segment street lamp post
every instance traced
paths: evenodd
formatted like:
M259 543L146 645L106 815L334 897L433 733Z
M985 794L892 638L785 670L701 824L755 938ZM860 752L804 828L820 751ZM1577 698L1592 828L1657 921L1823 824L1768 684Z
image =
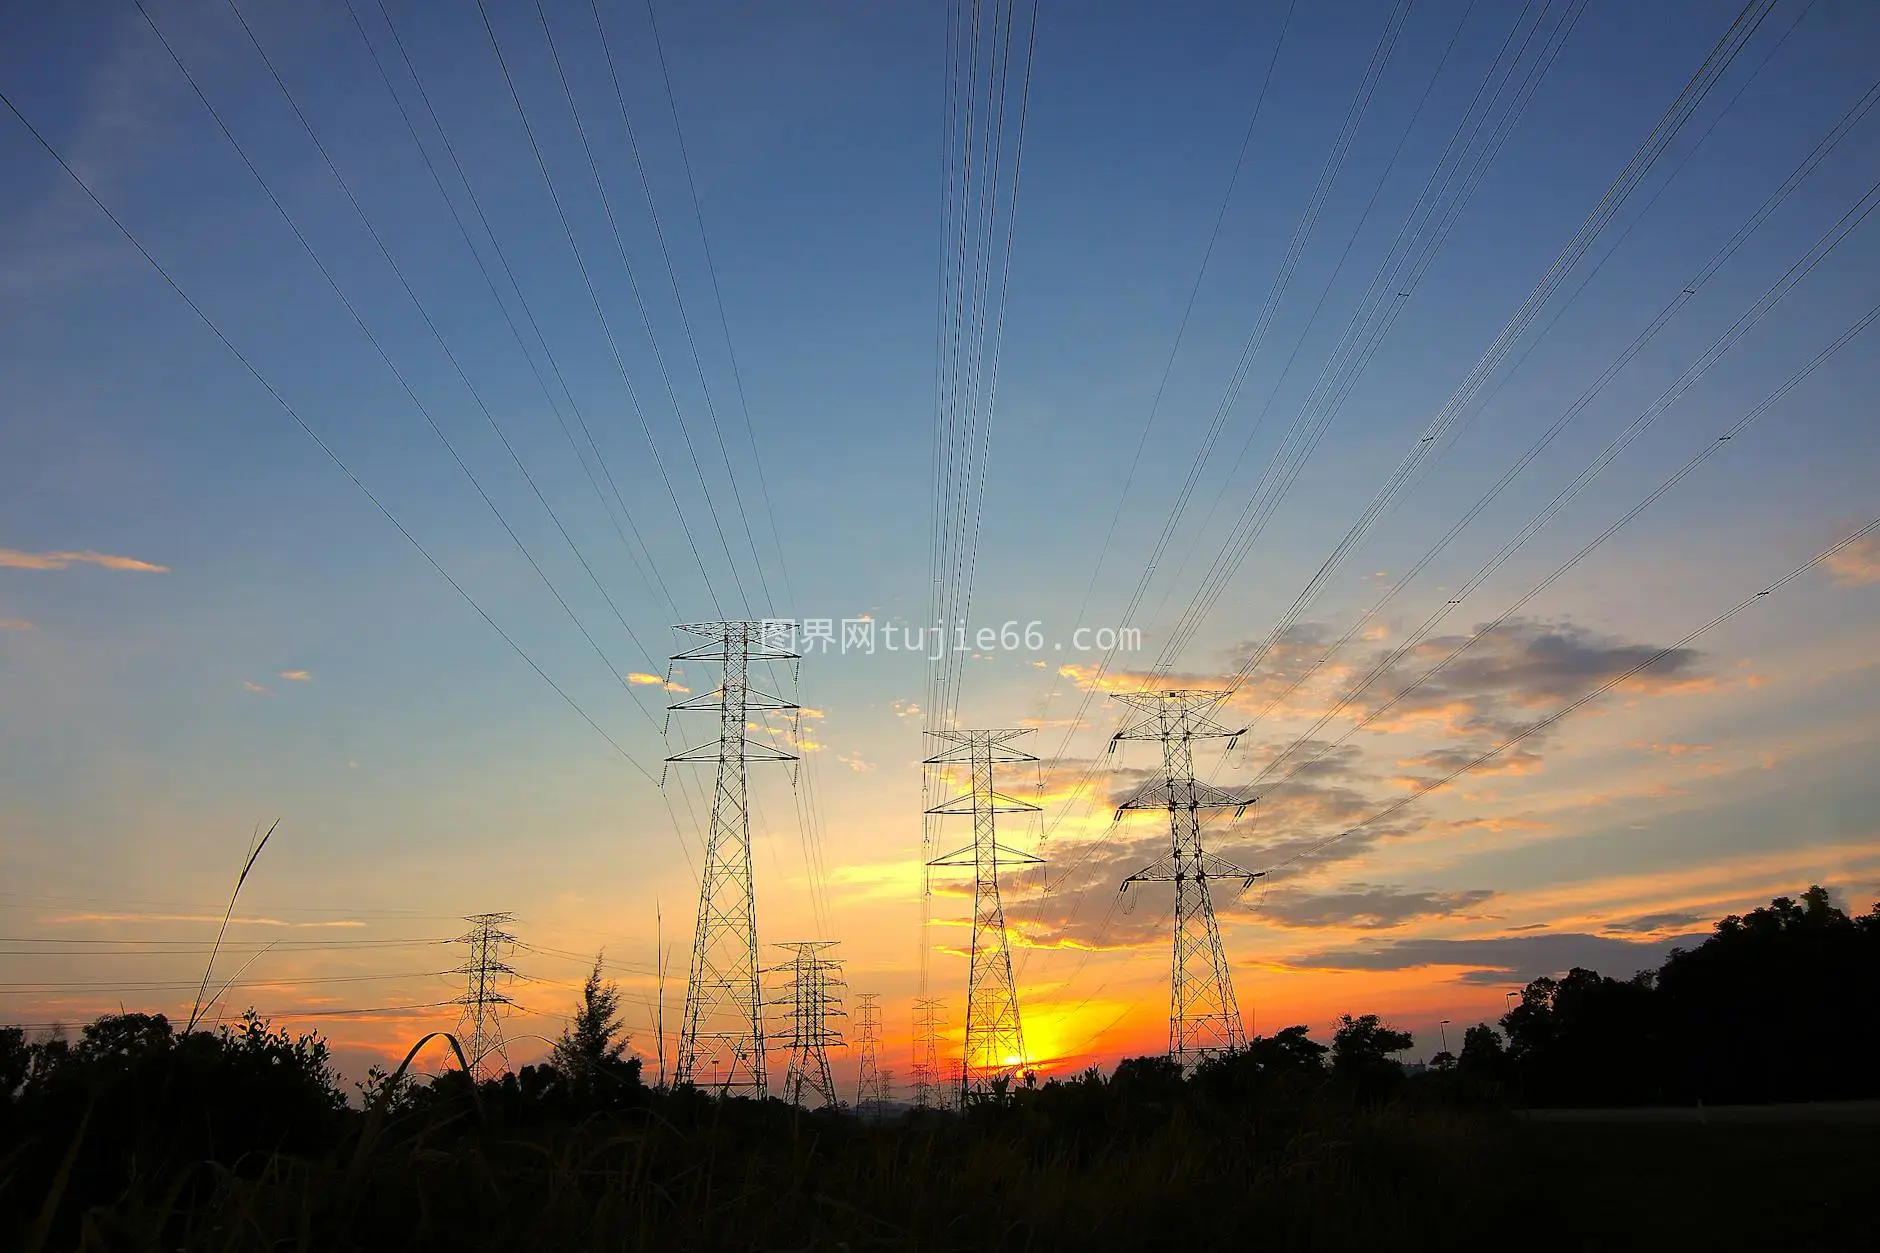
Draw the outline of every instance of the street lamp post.
M1443 1052L1448 1053L1446 1033L1446 1026L1450 1024L1451 1020L1444 1019L1439 1021L1439 1030L1441 1034Z

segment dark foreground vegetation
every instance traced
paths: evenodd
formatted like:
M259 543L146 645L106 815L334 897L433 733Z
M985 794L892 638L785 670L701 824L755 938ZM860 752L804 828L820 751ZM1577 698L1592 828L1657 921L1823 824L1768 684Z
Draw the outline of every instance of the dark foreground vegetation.
M1720 923L1714 936L1647 975L1621 982L1583 971L1531 984L1501 1028L1472 1027L1459 1054L1413 1076L1392 1060L1413 1042L1370 1016L1342 1019L1327 1046L1293 1026L1185 1075L1162 1058L1128 1059L1112 1073L1023 1082L962 1116L921 1111L891 1122L647 1086L623 1047L613 992L596 974L550 1062L476 1086L457 1070L427 1082L375 1071L350 1105L320 1040L273 1031L257 1016L216 1032L177 1033L163 1017L124 1013L92 1022L75 1041L0 1032L0 1250L169 1250L992 1249L1686 1248L1869 1248L1880 1134L1875 1125L1544 1125L1523 1120L1521 1105L1848 1100L1880 1097L1880 910L1851 920L1814 891Z

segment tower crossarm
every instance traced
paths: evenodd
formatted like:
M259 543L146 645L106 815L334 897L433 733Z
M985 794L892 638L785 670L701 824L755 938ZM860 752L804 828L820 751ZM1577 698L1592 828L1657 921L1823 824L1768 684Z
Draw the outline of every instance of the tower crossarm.
M980 848L977 844L971 844L927 862L930 867L975 866L979 864ZM995 841L990 847L999 865L1044 864L1044 859L1032 854Z
M970 792L943 802L926 810L929 814L970 816L976 813L1040 812L1038 806L993 790L980 799Z
M1171 780L1165 778L1148 782L1118 806L1117 818L1128 812L1176 809L1232 809L1236 819L1259 800L1257 796L1215 787L1192 778Z
M1131 883L1156 882L1170 882L1188 880L1241 880L1242 892L1255 881L1265 876L1265 871L1249 872L1213 854L1203 853L1198 865L1193 864L1192 859L1187 859L1179 867L1173 858L1165 857L1125 878L1120 890L1126 890Z
M798 761L797 755L745 737L731 742L742 746L737 756L746 762L757 761ZM713 741L665 758L668 763L701 762L717 762L725 752L721 741Z

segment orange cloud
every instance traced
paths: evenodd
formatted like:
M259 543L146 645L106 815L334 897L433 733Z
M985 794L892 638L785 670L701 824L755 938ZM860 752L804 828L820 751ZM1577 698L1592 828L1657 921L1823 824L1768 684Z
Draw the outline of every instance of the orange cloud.
M1822 565L1834 575L1834 583L1839 586L1857 586L1880 582L1880 535L1870 535L1841 549L1823 561Z
M87 925L129 922L143 923L158 922L215 923L222 922L222 916L211 913L136 912L84 912L46 918L47 925ZM228 919L231 925L250 925L295 928L359 928L367 925L364 921L346 919L297 922L269 916L233 916Z
M112 570L132 572L161 573L169 572L169 567L129 557L100 553L91 550L30 553L14 549L0 548L0 568L35 570L62 570L76 564L89 564Z
M34 629L34 624L24 619L0 619L0 630L14 630L25 631Z
M1653 743L1648 746L1651 751L1675 757L1683 755L1710 752L1715 746L1709 743L1693 743L1668 742L1664 743Z
M286 680L305 683L310 682L312 677L308 670L285 670L278 673L278 677Z

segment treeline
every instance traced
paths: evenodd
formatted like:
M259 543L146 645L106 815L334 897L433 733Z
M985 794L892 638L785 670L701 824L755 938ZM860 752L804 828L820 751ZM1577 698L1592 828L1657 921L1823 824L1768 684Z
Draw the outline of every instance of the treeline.
M349 1093L317 1035L292 1036L251 1013L233 1027L181 1033L161 1015L118 1013L86 1025L74 1040L0 1029L0 1249L295 1248L833 1247L832 1232L859 1248L1146 1247L1174 1237L1228 1238L1242 1210L1301 1247L1326 1247L1372 1223L1479 1221L1504 1198L1516 1214L1527 1191L1500 1107L1838 1099L1880 1096L1872 1043L1880 1018L1880 908L1850 919L1818 888L1721 923L1702 944L1626 981L1583 970L1531 983L1500 1024L1469 1027L1458 1052L1413 1075L1398 1061L1416 1042L1373 1015L1342 1017L1322 1044L1301 1024L1184 1071L1164 1057L1042 1080L1029 1074L962 1115L916 1110L897 1126L867 1125L841 1111L799 1112L776 1100L718 1099L696 1089L650 1089L622 1031L617 990L595 971L548 1061L477 1085L455 1068L432 1080L376 1068ZM1239 1198L1226 1214L1190 1204L1197 1187Z
M1874 1046L1880 1035L1880 905L1855 918L1834 907L1826 890L1814 885L1797 900L1783 897L1746 915L1725 917L1702 943L1689 950L1674 949L1661 966L1622 980L1577 967L1562 977L1530 982L1497 1033L1485 1024L1468 1029L1453 1067L1456 1075L1496 1086L1511 1100L1536 1107L1718 1104L1838 1100L1880 1097L1880 1066Z

